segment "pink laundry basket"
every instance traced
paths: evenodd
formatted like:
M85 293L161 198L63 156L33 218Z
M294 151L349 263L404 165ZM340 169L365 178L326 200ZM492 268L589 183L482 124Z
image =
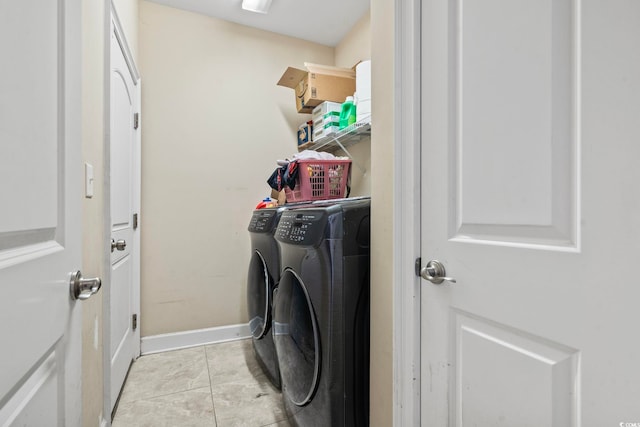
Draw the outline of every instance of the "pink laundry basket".
M293 202L310 201L341 198L345 197L345 194L349 176L351 160L298 160L298 176L296 180L296 185L294 191L285 186L286 202Z

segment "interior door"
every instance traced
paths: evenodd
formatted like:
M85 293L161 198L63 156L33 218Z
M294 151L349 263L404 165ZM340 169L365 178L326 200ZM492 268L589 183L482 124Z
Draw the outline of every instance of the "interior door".
M79 268L81 261L81 198L82 190L80 133L81 129L80 90L80 3L74 0L33 0L16 2L1 0L0 5L0 51L3 57L0 72L0 333L3 349L0 353L0 426L81 426L80 374L81 352L81 306L70 295L70 274Z
M137 312L136 289L139 285L139 261L135 245L139 241L137 227L134 223L138 194L136 190L138 183L137 177L138 125L135 121L135 114L138 103L136 82L125 59L125 42L121 33L113 25L111 36L110 125L110 162L111 228L112 247L111 258L110 315L111 410L116 403L131 362L139 353L139 336L136 332L133 317Z
M640 344L637 318L640 289L637 285L639 213L640 105L640 2L580 0L427 0L422 2L422 263L437 259L445 269L423 269L421 319L421 418L423 426L587 426L598 427L640 422ZM453 279L438 283L443 274Z

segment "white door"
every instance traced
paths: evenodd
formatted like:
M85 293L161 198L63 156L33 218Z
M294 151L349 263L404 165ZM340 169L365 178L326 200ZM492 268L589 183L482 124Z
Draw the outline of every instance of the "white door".
M637 267L640 254L640 48L640 2L624 0L427 0L422 2L422 262L439 259L456 283L422 281L421 338L421 418L423 426L598 427L640 424L640 342L638 331L638 308L640 300Z
M111 39L110 116L110 169L111 237L112 241L111 264L111 276L109 297L110 315L110 356L111 366L110 401L112 410L116 403L131 362L139 353L139 332L132 317L138 313L137 292L139 285L139 259L136 245L139 241L137 224L134 224L134 215L137 211L138 201L138 156L139 150L138 125L134 119L138 103L138 89L123 53L126 49L123 35L112 26Z
M0 144L0 336L3 344L0 353L0 426L81 426L81 304L70 297L70 274L81 267L81 204L82 190L80 134L81 130L80 89L80 3L74 0L41 0L17 1L0 0L0 13Z

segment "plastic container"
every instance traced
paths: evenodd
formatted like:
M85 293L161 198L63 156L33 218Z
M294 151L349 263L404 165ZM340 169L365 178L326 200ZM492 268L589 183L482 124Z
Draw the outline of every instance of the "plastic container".
M337 112L339 116L341 109L341 103L332 102L328 101L325 101L313 109L312 118L315 122L315 120L324 116L329 113Z
M277 200L274 200L269 197L268 197L264 199L256 206L255 210L259 209L275 207L277 206Z
M344 199L349 176L351 160L319 160L298 160L298 175L295 188L293 191L285 185L286 202L295 202L321 200L340 198Z
M356 107L354 103L354 96L348 96L342 106L339 123L339 129L343 129L347 127L356 122Z

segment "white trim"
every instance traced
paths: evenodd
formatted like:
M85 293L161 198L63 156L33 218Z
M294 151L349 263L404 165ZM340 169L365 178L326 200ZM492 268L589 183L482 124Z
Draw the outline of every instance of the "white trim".
M394 381L393 426L420 426L420 302L421 281L415 274L414 264L420 253L421 237L420 228L421 186L420 173L421 104L421 9L420 0L395 0L395 77L394 122L395 126L394 145L394 278L393 357Z
M133 230L133 235L134 245L132 254L133 258L133 274L134 280L132 284L134 288L133 297L133 312L138 314L139 323L140 323L141 303L141 233L142 229L141 200L141 182L142 152L141 148L142 140L142 115L141 108L142 104L141 79L139 78L136 87L136 110L138 114L138 128L136 129L135 142L136 146L133 160L135 165L134 177L133 208L133 212L138 214L138 224L137 228ZM134 332L135 347L134 351L137 358L140 354L141 330L139 325Z
M248 323L233 325L165 334L143 337L141 340L141 354L144 355L198 346L239 340L252 337Z
M111 142L110 138L111 108L111 34L115 34L116 39L123 53L124 58L136 89L135 111L140 112L141 108L141 78L129 47L114 4L112 0L104 0L105 12L104 69L104 124L103 199L103 213L104 219L103 228L104 242L103 265L103 314L102 325L104 341L103 350L103 410L105 414L111 414L111 351L108 338L111 334L110 302L109 290L111 286L111 258L110 254L111 226L111 202L110 198L111 190L110 174L111 168L110 150ZM134 283L132 312L137 313L140 320L140 221L139 226L134 232L134 247L132 254L134 261L134 273L137 279ZM138 127L136 136L137 150L135 154L135 174L134 207L140 216L141 192L140 188L141 160L141 127ZM136 347L134 351L137 357L140 353L140 326L134 332L134 336Z
M107 291L111 285L111 268L110 245L111 232L110 215L111 206L110 189L110 106L111 98L110 94L111 62L111 54L112 12L111 0L104 0L104 41L103 50L104 58L103 79L103 94L104 98L103 111L103 132L104 136L103 145L103 225L102 283L103 313L102 319L103 361L103 415L110 426L111 414L111 400L110 396L111 386L111 368L110 364L111 358L109 339L111 333L110 318L110 299Z
M105 418L102 418L100 422L100 427L108 427L109 423Z
M114 28L115 35L118 42L123 52L124 56L126 62L132 77L132 79L135 85L138 85L138 81L140 80L140 75L136 65L125 37L123 29L116 11L115 3L111 0L111 18Z

